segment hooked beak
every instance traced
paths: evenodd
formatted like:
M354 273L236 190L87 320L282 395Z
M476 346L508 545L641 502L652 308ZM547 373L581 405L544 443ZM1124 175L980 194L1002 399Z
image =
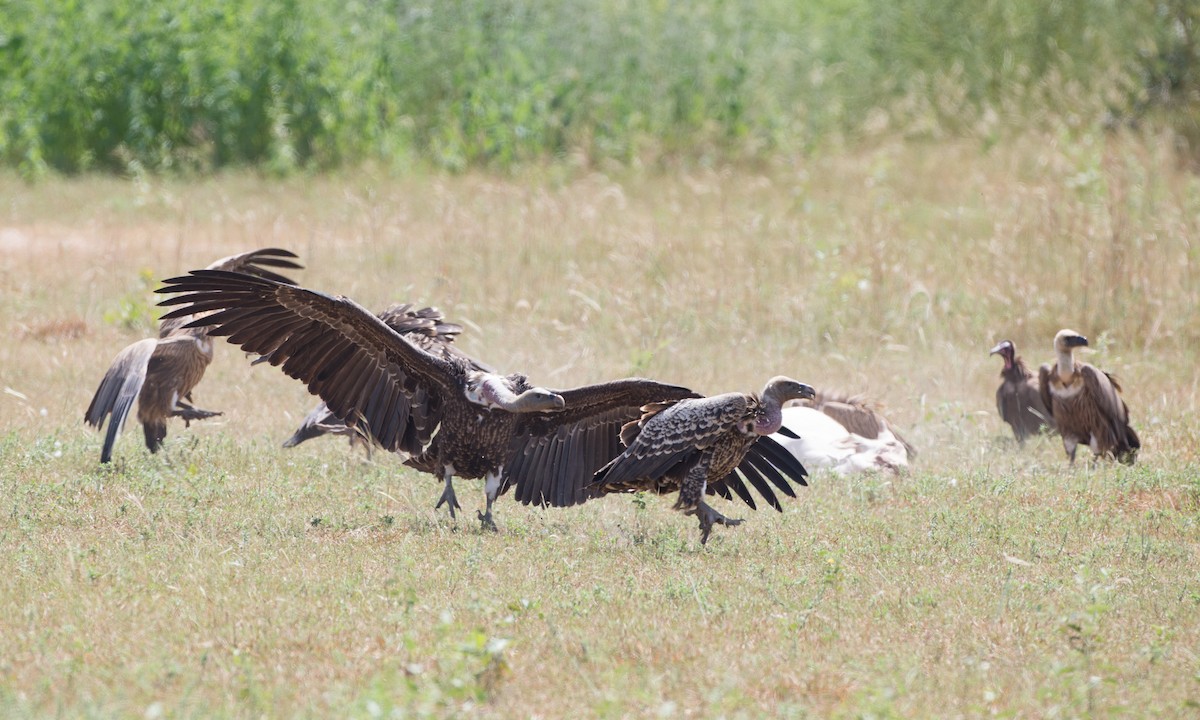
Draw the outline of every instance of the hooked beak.
M1081 335L1078 335L1066 338L1066 343L1068 347L1073 347L1088 346L1088 342L1087 338Z
M1002 342L993 347L990 351L988 355L993 355L1001 353L1005 349L1006 345Z
M804 383L800 383L800 399L813 399L816 395L814 388Z

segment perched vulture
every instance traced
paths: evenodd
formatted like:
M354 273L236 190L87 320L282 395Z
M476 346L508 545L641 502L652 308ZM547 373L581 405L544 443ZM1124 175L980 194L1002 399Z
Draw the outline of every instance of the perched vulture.
M990 355L1001 355L1004 365L1001 374L1002 382L996 392L997 409L1002 419L1011 426L1018 443L1023 445L1027 438L1040 432L1044 429L1054 431L1054 422L1043 401L1038 380L1027 367L1020 356L1016 355L1014 343L1004 340L991 349Z
M706 493L730 498L732 489L753 509L756 505L741 479L744 475L776 509L782 510L766 479L789 496L795 496L788 480L806 486L804 466L769 436L781 430L783 404L789 400L814 397L812 387L785 377L775 377L767 383L761 395L734 393L648 405L639 419L625 425L620 433L626 449L597 472L589 490L594 496L615 492L647 491L660 494L679 491L675 509L698 516L702 544L706 543L714 524L733 526L743 522L724 516L703 501Z
M192 318L181 316L160 321L159 337L142 340L127 346L114 359L85 413L85 422L99 430L111 413L101 456L101 463L109 463L117 435L122 428L135 398L138 402L137 419L142 423L146 445L152 453L157 452L166 436L166 420L171 417L180 417L186 423L222 414L192 406L192 391L201 379L213 356L213 346L206 329L184 327ZM266 248L221 259L210 265L210 269L241 272L283 283L293 283L290 279L270 271L268 267L298 269L303 267L290 258L298 257L287 250Z
M390 306L378 315L388 326L428 352L446 355L459 354L469 362L475 370L486 371L492 370L463 354L451 345L457 335L462 332L462 326L445 320L440 310L432 307L413 309L413 305L408 303L401 304L397 303ZM371 450L370 442L363 431L356 428L353 419L349 422L336 416L324 401L320 401L308 414L293 435L282 444L286 448L293 447L307 440L326 434L347 436L352 445L362 441L369 458ZM264 356L256 360L255 364L270 360Z
M882 471L898 473L907 468L910 456L915 454L906 443L880 415L878 422L859 428L873 432L873 436L868 437L852 431L842 422L838 422L836 411L843 405L855 406L862 401L852 397L848 401L822 402L819 392L815 406L805 404L783 408L783 430L790 431L790 436L778 433L772 437L792 454L807 468L829 468L839 475L845 475L869 471ZM876 414L869 406L860 405L860 412Z
M183 293L163 301L163 305L182 305L165 317L197 316L188 324L208 328L209 335L222 336L247 351L260 354L322 398L336 417L351 418L385 449L405 454L407 465L445 480L445 488L439 502L458 509L452 478L485 478L486 512L478 515L485 528L494 528L492 504L502 492L515 485L521 501L543 504L570 504L565 496L557 502L527 488L553 474L552 485L564 492L581 487L606 460L622 424L638 417L643 404L696 396L688 389L640 379L629 379L561 391L532 386L524 375L502 375L479 369L461 353L429 352L350 299L244 274L206 270L167 280L158 293ZM553 453L532 452L549 436ZM520 464L519 474L505 469L511 464Z
M1054 344L1057 360L1054 365L1042 365L1039 374L1041 400L1051 415L1063 440L1065 452L1073 465L1078 443L1086 443L1097 458L1112 457L1125 464L1132 465L1140 448L1140 440L1129 423L1128 409L1121 395L1121 388L1113 376L1086 363L1074 361L1073 348L1088 345L1087 339L1075 331L1064 329L1057 333Z

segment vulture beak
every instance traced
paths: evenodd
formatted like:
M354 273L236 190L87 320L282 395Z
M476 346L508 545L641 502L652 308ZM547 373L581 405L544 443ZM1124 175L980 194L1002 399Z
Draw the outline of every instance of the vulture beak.
M1001 342L995 346L990 350L989 355L993 355L998 354L1003 352L1006 347L1006 342Z
M814 388L811 386L803 383L799 383L800 388L800 399L813 399L816 395Z
M1068 347L1088 346L1088 342L1087 338L1081 335L1074 335L1076 336L1071 336L1065 339Z

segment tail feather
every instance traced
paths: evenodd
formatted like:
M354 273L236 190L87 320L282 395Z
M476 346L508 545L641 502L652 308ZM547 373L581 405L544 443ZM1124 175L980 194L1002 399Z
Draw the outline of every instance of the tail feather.
M1114 454L1118 461L1127 465L1132 465L1135 463L1137 454L1141 447L1140 439L1134 430L1130 425L1126 424L1123 429L1119 437L1119 442Z
M107 418L109 423L101 456L101 463L110 462L116 438L123 428L130 409L142 389L149 360L158 342L151 338L127 346L117 355L102 381L85 413L85 423L100 430Z

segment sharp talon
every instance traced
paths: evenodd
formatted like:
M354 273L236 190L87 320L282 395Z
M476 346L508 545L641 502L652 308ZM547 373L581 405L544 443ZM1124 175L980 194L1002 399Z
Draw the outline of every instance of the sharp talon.
M452 488L448 486L435 506L435 511L440 508L443 504L447 505L450 514L452 519L456 517L456 510L460 510L461 507Z
M702 533L701 540L702 545L706 544L714 525L736 526L741 524L745 520L728 518L715 510L706 504L702 503L695 508L695 514L698 516L700 528Z

